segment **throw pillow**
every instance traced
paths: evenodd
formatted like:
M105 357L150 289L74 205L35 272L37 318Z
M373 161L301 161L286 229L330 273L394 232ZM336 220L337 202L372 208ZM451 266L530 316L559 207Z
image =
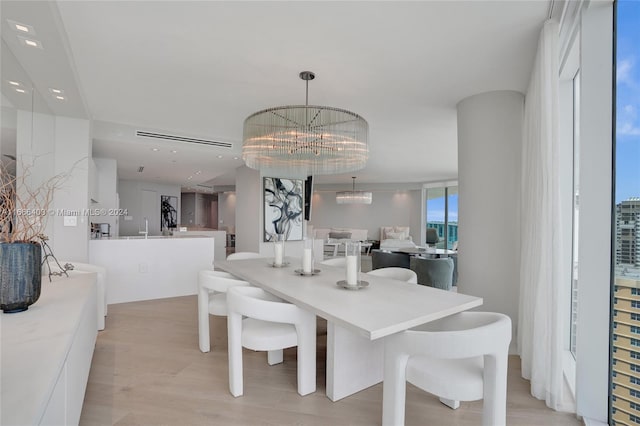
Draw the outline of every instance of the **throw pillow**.
M381 240L387 239L390 237L387 237L387 233L391 232L395 232L394 231L393 227L382 227L381 230Z
M408 239L410 231L410 229L409 227L399 226L395 226L393 230L393 232L402 233L404 235L402 239Z
M403 232L387 232L386 235L387 239L396 239L401 240L406 239L406 238Z

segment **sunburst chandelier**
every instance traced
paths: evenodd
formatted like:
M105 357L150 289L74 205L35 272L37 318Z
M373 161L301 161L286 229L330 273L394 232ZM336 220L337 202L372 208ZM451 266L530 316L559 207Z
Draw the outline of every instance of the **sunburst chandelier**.
M245 120L244 124L242 157L248 167L261 170L264 175L291 176L328 175L356 171L364 167L368 158L368 124L361 116L346 110L332 107L308 105L308 85L315 77L314 72L304 71L298 75L306 82L306 101L304 105L274 107L254 113Z

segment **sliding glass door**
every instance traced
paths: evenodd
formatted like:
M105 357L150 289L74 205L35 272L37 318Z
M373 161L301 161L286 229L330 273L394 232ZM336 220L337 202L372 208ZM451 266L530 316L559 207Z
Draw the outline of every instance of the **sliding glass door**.
M457 186L445 186L429 188L426 191L426 225L427 229L434 229L438 237L434 239L433 232L427 231L426 241L427 245L435 246L439 248L457 249L458 235L458 187Z

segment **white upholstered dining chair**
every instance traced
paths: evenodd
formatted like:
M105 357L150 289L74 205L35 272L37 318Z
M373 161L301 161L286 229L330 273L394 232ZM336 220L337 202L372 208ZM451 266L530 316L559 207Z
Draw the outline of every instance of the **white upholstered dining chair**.
M440 401L452 408L458 408L460 401L471 401L483 399L482 426L498 426L506 424L506 400L508 349L511 338L511 320L507 315L485 312L462 312L385 338L383 400L383 426L398 426L404 424L406 381L425 391L440 397Z
M238 260L249 259L260 258L265 257L260 254L255 252L235 252L237 253L232 253L227 256L226 260Z
M203 270L199 272L198 281L198 319L199 341L199 347L202 352L210 352L210 338L209 315L223 316L227 316L227 307L226 294L229 288L235 286L247 286L250 284L245 281L240 280L227 272L207 270Z
M243 364L242 347L254 350L268 351L268 364L272 365L283 362L283 349L297 346L297 383L298 393L303 396L316 391L316 318L314 314L284 301L258 287L234 287L229 289L227 296L228 316L228 339L229 385L231 394L235 397L243 395Z
M396 280L402 281L413 284L417 284L417 276L415 272L411 270L406 268L394 267L387 267L385 268L381 268L369 271L367 274L377 276L388 278Z

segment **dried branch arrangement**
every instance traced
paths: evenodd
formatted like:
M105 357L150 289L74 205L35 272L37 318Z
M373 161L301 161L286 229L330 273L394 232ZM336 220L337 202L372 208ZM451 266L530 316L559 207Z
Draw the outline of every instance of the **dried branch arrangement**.
M10 173L6 165L0 163L0 242L33 242L40 243L48 218L51 214L50 207L53 200L54 192L61 187L65 180L69 178L70 173L61 173L50 178L37 185L31 185L33 162L23 165L19 178Z

